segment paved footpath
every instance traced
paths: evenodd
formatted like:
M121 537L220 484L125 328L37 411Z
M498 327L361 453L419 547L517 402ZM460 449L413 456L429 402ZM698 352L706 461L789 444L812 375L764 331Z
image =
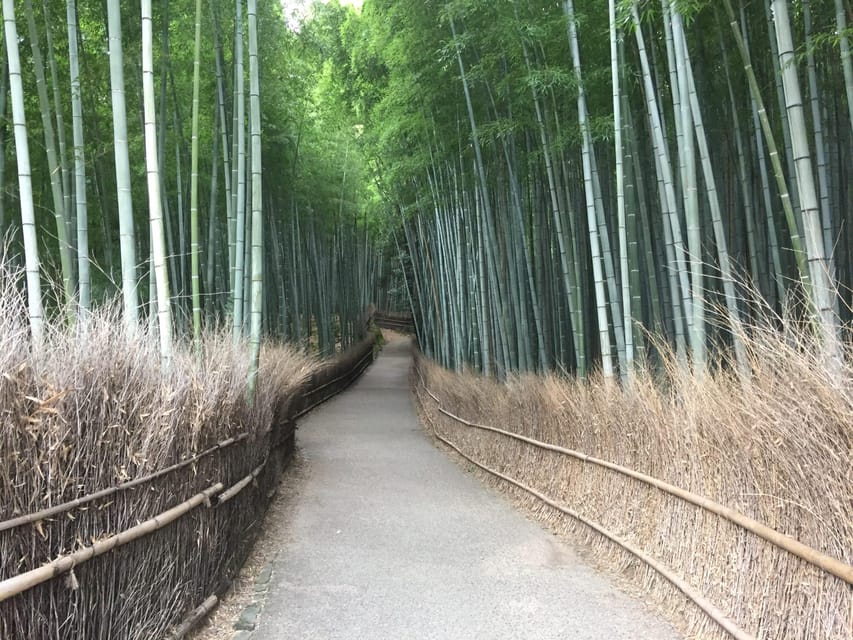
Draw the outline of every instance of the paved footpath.
M418 423L408 385L411 356L408 339L394 338L355 387L315 411L299 425L298 440L306 466L274 567L269 593L251 640L352 639L460 639L673 640L681 636L585 564L569 547L513 509L504 498L492 492L436 448Z

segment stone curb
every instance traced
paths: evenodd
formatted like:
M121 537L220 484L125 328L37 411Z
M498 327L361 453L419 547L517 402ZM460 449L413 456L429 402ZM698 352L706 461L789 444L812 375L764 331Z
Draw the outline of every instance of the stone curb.
M244 608L239 617L232 626L237 632L232 638L232 640L249 640L257 625L257 619L263 608L263 604L261 599L268 591L272 575L272 563L267 563L262 567L255 580L254 585L255 601Z

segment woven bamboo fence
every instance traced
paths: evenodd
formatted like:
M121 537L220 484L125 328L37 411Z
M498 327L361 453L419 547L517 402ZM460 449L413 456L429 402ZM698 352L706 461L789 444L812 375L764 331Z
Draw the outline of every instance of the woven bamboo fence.
M379 327L410 334L415 333L414 317L410 314L381 311L376 310L373 315L373 322Z
M658 606L692 638L848 640L853 637L853 566L849 490L842 477L850 471L850 438L836 437L830 423L828 444L849 457L816 461L805 447L788 451L780 438L768 439L762 452L757 446L759 425L751 425L747 463L736 437L713 430L732 415L709 415L707 433L683 427L685 415L653 395L624 394L614 385L585 387L547 378L519 378L503 384L473 376L452 374L420 358L413 382L424 422L438 440L463 459L465 464L540 520L584 546L601 566L618 573L627 586ZM783 504L783 488L801 494L800 502ZM799 456L791 465L802 475L785 477L789 456ZM670 411L676 429L661 419ZM832 464L839 465L833 475L825 470ZM822 427L810 424L813 434Z
M216 601L229 586L251 548L282 471L294 447L295 419L350 385L373 360L375 336L371 334L337 360L321 366L295 385L279 386L271 379L257 393L268 395L249 407L241 393L202 416L197 406L192 437L175 437L173 423L157 416L135 415L133 406L116 407L106 426L100 425L91 446L126 456L76 465L64 458L84 455L63 442L86 438L86 424L69 425L58 418L57 400L64 392L50 393L28 367L6 374L0 383L6 414L19 416L17 423L7 423L4 438L5 455L11 462L0 476L1 493L18 498L0 506L0 638L6 640L72 639L111 640L161 638L185 633ZM157 440L158 460L136 459L133 454L149 441ZM14 459L14 451L34 450L43 441L48 447L39 460ZM36 487L40 481L52 488L49 505L43 503ZM74 469L64 477L43 477L53 469ZM97 485L106 476L125 480L109 486ZM66 430L54 441L47 437L46 429ZM101 379L97 385L109 399L112 390Z

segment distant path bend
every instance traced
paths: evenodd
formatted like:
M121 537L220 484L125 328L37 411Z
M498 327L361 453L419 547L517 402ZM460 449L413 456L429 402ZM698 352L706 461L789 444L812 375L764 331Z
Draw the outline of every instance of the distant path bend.
M307 417L300 426L298 440L306 468L294 498L285 532L267 532L281 537L281 548L274 563L274 576L253 640L308 639L448 639L675 640L679 634L582 562L578 555L465 472L432 444L417 419L408 385L411 351L409 340L395 336L357 384Z

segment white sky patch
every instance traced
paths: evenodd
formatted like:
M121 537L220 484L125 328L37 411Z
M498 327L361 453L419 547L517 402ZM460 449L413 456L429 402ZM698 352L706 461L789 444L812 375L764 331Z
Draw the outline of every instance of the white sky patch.
M291 29L296 29L308 12L313 0L281 0L284 14L286 20ZM353 7L358 11L362 10L363 0L340 0L341 5L348 5ZM324 2L327 0L320 0Z

